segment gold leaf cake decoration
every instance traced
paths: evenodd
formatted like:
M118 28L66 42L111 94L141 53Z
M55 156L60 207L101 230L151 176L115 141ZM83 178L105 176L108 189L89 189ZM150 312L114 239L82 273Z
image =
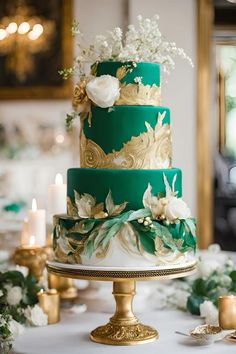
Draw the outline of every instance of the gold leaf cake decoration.
M156 126L152 128L149 123L145 122L145 124L147 131L142 133L136 137L132 137L131 140L124 144L120 151L113 150L111 153L106 154L100 146L85 136L82 128L81 135L81 167L86 168L123 168L150 169L171 168L171 133L169 124L162 124L166 111L159 113Z

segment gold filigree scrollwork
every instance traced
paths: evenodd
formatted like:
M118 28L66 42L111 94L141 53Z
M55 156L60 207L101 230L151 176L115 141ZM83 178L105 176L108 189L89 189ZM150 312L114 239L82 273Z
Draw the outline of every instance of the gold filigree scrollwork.
M120 151L113 150L111 153L106 154L100 146L93 141L86 138L82 128L81 133L81 167L90 168L105 168L150 169L171 168L171 162L172 149L171 138L170 124L162 124L165 115L165 111L161 114L159 114L156 126L152 128L149 123L145 122L145 124L147 131L142 133L136 137L132 137L131 140L124 144Z
M119 99L115 102L115 105L149 105L160 106L161 102L161 87L154 84L155 85L147 85L130 83L128 84L122 84L120 88L120 95Z
M109 323L107 325L101 326L94 330L91 334L91 339L97 342L113 344L113 345L120 344L128 344L142 342L151 341L157 338L157 332L152 327L144 325L140 323L135 325L129 325L123 326L119 324L118 325Z

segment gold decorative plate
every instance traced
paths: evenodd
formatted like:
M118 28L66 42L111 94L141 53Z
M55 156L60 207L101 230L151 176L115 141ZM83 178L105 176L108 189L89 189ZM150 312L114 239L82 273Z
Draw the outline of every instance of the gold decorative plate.
M56 275L73 278L93 280L110 281L121 281L129 279L132 280L147 280L167 278L169 279L182 277L190 275L194 273L196 268L196 259L187 261L181 265L166 266L148 267L143 268L135 267L99 267L79 265L66 264L53 261L47 261L47 267L50 272Z

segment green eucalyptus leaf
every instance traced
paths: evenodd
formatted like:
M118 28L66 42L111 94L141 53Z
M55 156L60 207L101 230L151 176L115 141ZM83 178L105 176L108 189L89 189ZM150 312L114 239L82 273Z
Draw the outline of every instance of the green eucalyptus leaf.
M196 237L190 233L186 233L185 237L184 238L185 241L188 246L190 246L190 247L195 249L196 245Z
M147 226L142 225L144 224L139 224L136 220L131 222L130 222L134 229L139 233L145 234L147 238L155 239L156 237L156 233L154 229L155 228L151 228Z
M108 220L102 224L99 228L99 231L94 243L94 245L95 249L96 249L104 243L105 244L107 244L112 237L118 232L122 224L123 223L119 222L115 219L110 219L112 220ZM108 239L108 241L104 241L107 239Z
M110 229L106 235L106 236L103 240L102 245L101 245L103 249L107 249L106 248L110 241L112 237L114 237L121 228L123 224L122 222L118 222L114 224Z
M191 233L194 236L196 236L196 227L195 220L191 218L187 218L189 219L184 219L183 221L185 225L186 231L187 233Z
M236 270L233 270L229 275L233 282L236 283Z
M13 286L24 286L25 282L25 279L22 273L18 271L8 271L4 273L1 273L0 276L0 284L4 282L8 283L12 283Z
M157 222L153 222L154 229L156 234L156 237L159 237L162 241L165 247L172 249L174 251L176 251L178 248L167 226L161 225L161 224Z
M207 292L206 281L204 279L200 278L199 278L194 281L192 286L192 290L195 295L204 296L205 296Z
M196 295L190 295L187 300L187 309L191 314L196 315L200 315L200 304L204 302L204 297Z
M153 255L155 254L155 243L153 239L149 237L147 237L145 233L139 233L139 235L138 235L142 246L145 251Z
M154 255L155 253L155 240L156 236L154 231L149 227L146 227L142 224L137 223L139 222L133 221L132 220L131 224L135 231L136 230L137 231L137 235L144 250L149 253Z
M151 212L150 209L146 208L142 209L140 209L136 211L132 211L129 216L127 220L127 221L131 221L146 217L151 216Z
M206 290L207 292L211 291L215 289L217 285L215 280L213 279L209 279L206 283Z

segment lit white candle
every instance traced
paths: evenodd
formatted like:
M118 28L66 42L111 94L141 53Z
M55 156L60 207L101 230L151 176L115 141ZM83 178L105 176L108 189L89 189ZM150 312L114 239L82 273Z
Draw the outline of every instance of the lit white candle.
M37 204L35 199L33 199L32 202L32 208L28 213L28 227L29 235L34 235L35 237L35 244L39 245L40 246L44 246L46 242L46 213L44 209L37 209Z
M29 239L29 246L31 247L35 246L35 236L33 235L31 235Z
M55 178L55 184L51 184L49 187L48 194L48 210L51 215L60 214L66 213L67 206L66 199L67 201L66 195L67 197L66 184L63 183L63 179L62 175L58 173Z

